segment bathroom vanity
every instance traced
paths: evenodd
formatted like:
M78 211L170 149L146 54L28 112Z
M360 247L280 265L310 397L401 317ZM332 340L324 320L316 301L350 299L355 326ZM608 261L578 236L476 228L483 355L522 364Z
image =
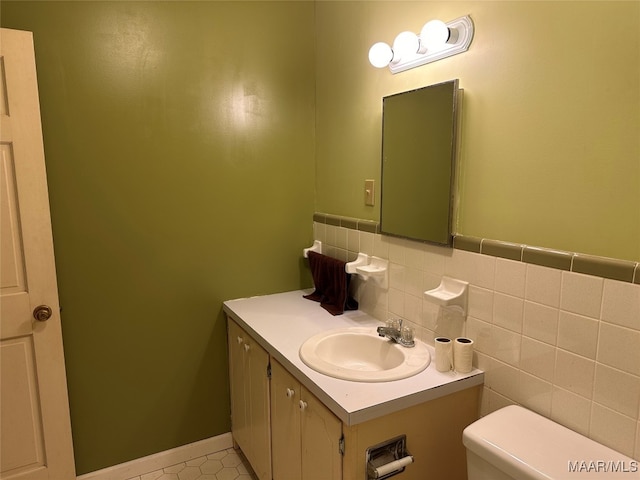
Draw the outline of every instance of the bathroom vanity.
M260 480L322 479L367 480L367 449L392 439L406 435L406 450L414 459L396 478L400 480L422 480L431 478L466 479L466 463L462 437L463 429L477 419L479 394L484 379L482 371L474 370L467 374L436 371L433 350L430 346L432 362L424 371L407 378L383 382L358 382L334 378L311 369L300 359L299 349L307 339L326 330L350 327L377 327L381 322L360 311L351 311L333 317L317 303L303 298L304 290L278 294L227 301L223 307L228 319L232 428L234 441L248 459Z

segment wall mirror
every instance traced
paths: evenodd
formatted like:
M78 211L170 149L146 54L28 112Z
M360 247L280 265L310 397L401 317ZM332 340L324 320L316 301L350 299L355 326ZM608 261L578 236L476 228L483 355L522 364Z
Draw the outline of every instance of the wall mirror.
M452 234L457 118L459 95L457 79L450 81L388 96L383 99L381 215L380 222L382 233L442 245L452 245Z

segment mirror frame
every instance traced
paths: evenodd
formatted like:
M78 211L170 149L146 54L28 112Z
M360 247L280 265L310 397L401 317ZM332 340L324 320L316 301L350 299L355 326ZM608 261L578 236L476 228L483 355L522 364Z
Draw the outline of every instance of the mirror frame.
M390 95L383 97L381 188L380 229L382 234L444 246L452 247L454 235L453 228L455 213L455 193L457 178L457 160L459 125L459 114L463 92L459 87L459 79L451 80ZM431 235L417 235L406 229L385 226L385 218L389 218L389 211L385 212L385 166L387 162L389 153L388 148L389 141L385 142L385 135L388 119L385 124L385 103L387 99L413 93L417 93L451 84L452 90L452 102L450 106L450 112L436 112L436 116L450 113L451 122L443 126L450 132L450 144L447 143L448 150L445 158L439 158L439 164L448 168L448 196L446 201L447 217L446 234L442 222L433 230L438 230L437 234ZM444 217L444 208L439 208L438 212ZM443 195L438 202L444 205L445 200ZM405 209L410 212L410 205L404 204ZM420 222L420 219L412 219L411 224L415 221Z

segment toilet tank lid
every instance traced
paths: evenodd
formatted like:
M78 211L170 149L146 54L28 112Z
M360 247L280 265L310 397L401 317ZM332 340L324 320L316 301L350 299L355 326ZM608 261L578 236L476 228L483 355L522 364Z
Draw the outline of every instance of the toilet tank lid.
M640 463L618 452L600 444L544 417L519 406L512 405L491 413L468 426L463 433L463 442L466 448L508 475L519 480L579 479L606 480L620 479L633 480L640 479Z

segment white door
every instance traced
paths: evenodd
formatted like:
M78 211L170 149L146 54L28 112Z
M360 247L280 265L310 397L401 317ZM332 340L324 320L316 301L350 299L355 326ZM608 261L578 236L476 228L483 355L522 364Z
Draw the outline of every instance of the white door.
M0 36L0 223L0 411L0 479L37 479L66 480L75 478L69 411L48 197L32 34L15 30L1 29Z

